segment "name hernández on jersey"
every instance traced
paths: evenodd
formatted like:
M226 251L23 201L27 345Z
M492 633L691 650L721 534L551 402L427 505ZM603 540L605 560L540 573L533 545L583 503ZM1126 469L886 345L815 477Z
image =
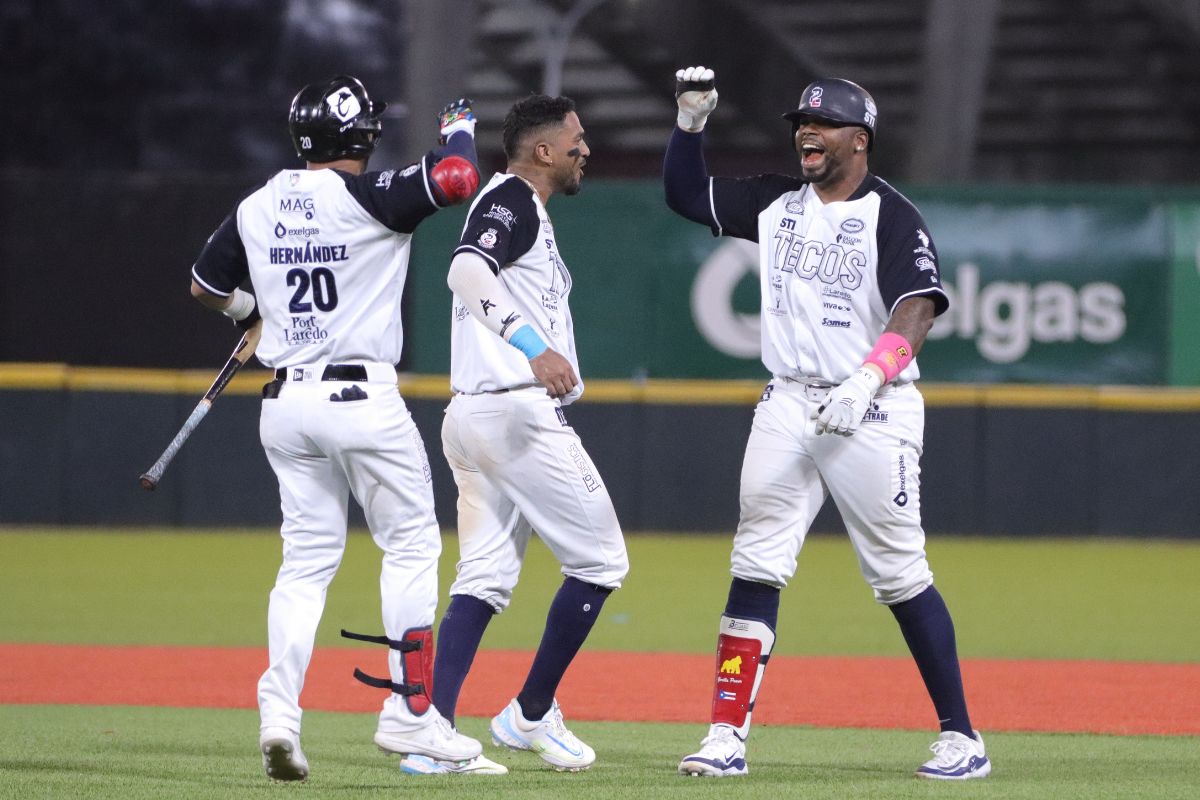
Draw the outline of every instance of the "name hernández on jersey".
M348 260L347 245L315 245L306 242L303 246L269 247L269 264L288 264L329 263Z

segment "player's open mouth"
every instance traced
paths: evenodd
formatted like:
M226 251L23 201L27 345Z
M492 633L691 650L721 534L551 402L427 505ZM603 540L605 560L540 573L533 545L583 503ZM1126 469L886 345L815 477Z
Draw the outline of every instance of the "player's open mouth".
M820 145L813 143L804 143L801 147L801 164L805 167L814 167L820 164L825 155L825 148Z

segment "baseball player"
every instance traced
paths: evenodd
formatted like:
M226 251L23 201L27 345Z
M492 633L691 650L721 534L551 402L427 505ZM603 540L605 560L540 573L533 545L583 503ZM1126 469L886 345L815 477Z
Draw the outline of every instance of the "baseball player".
M546 203L554 193L577 194L590 151L571 99L534 95L515 103L503 123L506 172L494 175L472 204L447 280L454 293L451 376L453 395L442 428L443 447L458 487L458 532L460 555L450 601L440 625L433 698L438 710L453 721L460 690L489 621L509 604L532 532L536 532L561 564L564 580L551 605L541 642L521 691L489 724L494 743L518 750L533 750L558 771L587 770L596 753L567 728L554 693L612 591L619 587L629 567L623 537L607 488L562 409L583 394L568 300L573 281L561 254ZM430 769L453 770L452 765L432 764Z
M698 751L684 758L677 769L683 774L722 777L748 774L745 751L755 701L774 642L780 591L792 577L805 536L827 495L832 495L845 522L863 576L897 620L936 709L942 732L917 775L943 779L981 778L991 772L982 737L972 728L964 696L951 617L936 587L926 559L920 515L919 470L924 421L923 398L913 382L920 376L915 359L936 316L948 307L929 230L916 208L891 186L867 170L876 133L877 107L865 89L847 80L821 79L805 87L798 108L787 113L801 176L765 175L735 179L708 177L702 150L702 131L717 102L714 72L702 66L677 71L678 118L664 158L666 203L681 216L709 227L713 233L759 242L763 361L772 376L756 409L741 474L740 519L732 550L732 580L719 628L711 726Z
M305 86L292 101L289 118L292 141L308 169L283 169L242 200L206 243L192 271L192 295L246 327L261 315L263 329L257 359L275 370L275 380L264 387L260 437L281 489L283 560L268 606L269 664L259 683L260 747L267 775L277 780L305 780L310 769L300 746L301 714L299 699L329 584L339 566L346 540L349 495L362 506L374 540L383 552L380 585L385 636L377 639L388 644L392 693L383 704L374 741L384 751L461 761L480 755L481 743L456 732L431 704L429 692L440 539L425 448L397 388L395 365L402 353L401 299L413 232L421 221L441 208L467 200L478 186L473 114L467 99L449 104L438 117L442 144L405 169L366 172L367 161L381 132L382 102L372 101L358 79L344 75ZM249 277L255 294L238 288Z

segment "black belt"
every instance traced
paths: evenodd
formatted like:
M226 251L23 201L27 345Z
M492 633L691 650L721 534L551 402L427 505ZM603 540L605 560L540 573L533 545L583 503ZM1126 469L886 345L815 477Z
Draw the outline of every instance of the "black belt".
M368 375L366 367L361 364L331 364L325 366L320 381L351 381L368 382ZM287 380L289 368L283 367L275 370L275 379L280 380Z

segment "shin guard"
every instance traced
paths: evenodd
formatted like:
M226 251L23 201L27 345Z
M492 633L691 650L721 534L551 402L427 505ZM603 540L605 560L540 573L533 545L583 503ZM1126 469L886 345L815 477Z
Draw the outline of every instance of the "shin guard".
M394 640L384 636L365 635L342 630L341 635L346 638L388 645L391 651L389 655L389 666L393 675L399 673L400 682L371 676L356 667L354 677L367 685L379 688L386 688L403 697L409 711L417 716L424 715L431 706L432 681L434 657L432 626L407 629L400 640Z
M405 702L412 713L419 716L427 712L431 704L434 652L432 626L406 630L402 641L411 647L400 650L403 684L412 691L405 695Z
M711 722L715 724L724 724L733 727L744 741L749 732L751 715L767 662L775 640L775 632L761 620L736 618L723 615L720 621Z

